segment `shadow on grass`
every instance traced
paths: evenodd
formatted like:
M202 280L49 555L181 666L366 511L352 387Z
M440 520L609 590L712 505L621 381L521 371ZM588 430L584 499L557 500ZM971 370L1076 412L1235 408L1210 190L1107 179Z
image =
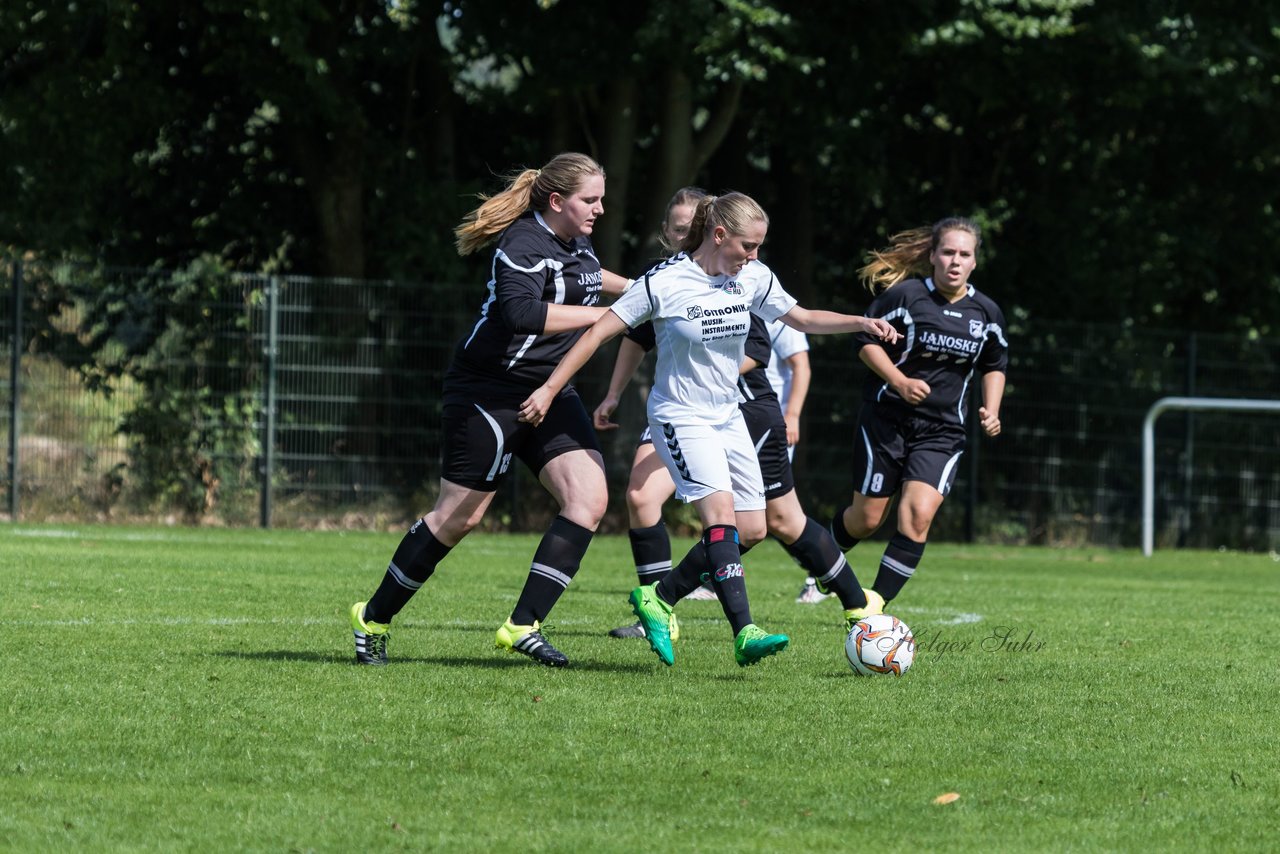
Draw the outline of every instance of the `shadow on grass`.
M499 653L497 657L450 657L430 660L446 666L469 667L496 669L542 667L520 656L510 655L504 656ZM642 673L650 669L642 665L624 663L586 660L574 658L566 668L545 667L546 670L556 670L621 673Z
M290 650L256 651L224 650L208 654L224 658L238 659L250 661L293 661L315 663L355 664L352 655L345 653ZM411 664L434 664L449 667L500 669L539 667L522 657L498 654L493 656L427 658L394 656L387 666ZM653 668L638 664L577 660L572 661L565 670L597 672L632 673L643 673ZM556 670L561 668L545 668L549 670Z

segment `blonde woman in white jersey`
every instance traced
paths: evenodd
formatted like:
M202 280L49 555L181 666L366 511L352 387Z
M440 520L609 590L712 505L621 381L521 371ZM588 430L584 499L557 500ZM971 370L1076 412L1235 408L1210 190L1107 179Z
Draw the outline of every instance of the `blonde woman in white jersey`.
M768 230L768 217L758 203L740 192L702 199L678 254L654 267L585 332L551 375L520 407L520 418L536 425L544 418L557 394L600 346L629 327L650 320L654 321L658 358L653 387L648 400L648 418L658 452L676 484L681 499L694 504L704 529L701 539L665 579L633 590L629 598L652 649L667 666L674 663L669 627L674 603L708 579L713 583L733 633L735 661L745 667L786 648L789 637L764 631L752 621L741 559L740 541L750 547L766 535L764 485L754 447L738 406L737 381L752 312L767 321L782 318L786 324L809 334L863 332L891 342L899 336L885 321L800 307L757 256Z

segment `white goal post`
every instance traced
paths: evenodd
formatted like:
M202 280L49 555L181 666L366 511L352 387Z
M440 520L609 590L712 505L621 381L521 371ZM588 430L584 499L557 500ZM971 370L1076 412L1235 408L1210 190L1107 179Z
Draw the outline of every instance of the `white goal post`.
M1154 534L1154 424L1159 415L1168 410L1211 411L1280 412L1280 400L1207 398L1203 397L1166 397L1155 402L1147 412L1142 431L1143 459L1142 547L1144 555L1149 557L1153 554Z

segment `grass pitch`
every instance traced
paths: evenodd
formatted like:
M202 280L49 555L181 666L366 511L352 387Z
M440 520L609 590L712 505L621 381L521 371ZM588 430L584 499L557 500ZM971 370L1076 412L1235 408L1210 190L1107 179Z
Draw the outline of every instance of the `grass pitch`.
M856 678L842 659L842 615L836 602L796 605L801 573L775 544L761 544L745 560L756 621L793 637L788 651L741 670L717 602L682 602L676 667L665 668L642 642L606 638L608 628L632 621L624 598L635 582L625 537L597 537L577 578L553 614L548 635L573 661L569 669L549 670L493 648L493 633L516 601L537 537L476 535L463 543L393 625L389 668L356 668L345 610L374 590L399 534L22 526L0 527L1 628L0 849L221 850L847 851L865 845L904 850L1272 850L1279 835L1275 666L1280 629L1280 564L1266 555L1165 551L1148 560L1133 552L930 545L918 576L889 610L911 625L919 644L915 665L904 678ZM864 583L871 582L882 546L867 542L849 554Z

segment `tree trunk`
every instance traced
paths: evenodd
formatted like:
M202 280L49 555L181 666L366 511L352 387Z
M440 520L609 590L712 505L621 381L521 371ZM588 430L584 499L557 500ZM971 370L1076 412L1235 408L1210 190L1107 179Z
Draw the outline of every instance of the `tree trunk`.
M299 131L294 134L294 149L310 194L320 240L317 260L322 276L361 278L365 276L365 262L363 224L363 131L358 124L353 123L332 131L333 139L325 140L323 131Z
M605 212L593 238L593 244L604 268L631 278L637 271L624 264L622 239L628 209L630 176L634 157L636 131L638 119L637 86L635 78L619 78L611 83L598 122L602 130L602 163L607 175Z

